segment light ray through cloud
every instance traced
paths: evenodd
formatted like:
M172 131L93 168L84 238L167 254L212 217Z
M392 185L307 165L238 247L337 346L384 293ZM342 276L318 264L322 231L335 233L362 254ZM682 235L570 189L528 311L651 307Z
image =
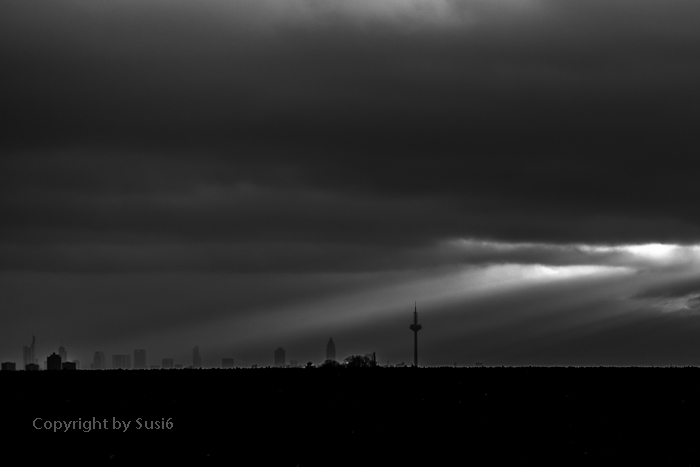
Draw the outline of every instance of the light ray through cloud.
M314 360L314 346L337 332L339 349L373 347L401 360L406 344L406 317L415 299L424 318L425 361L498 357L498 361L690 361L700 362L692 344L700 291L700 223L694 172L688 169L700 150L696 129L700 74L700 2L636 0L132 0L113 2L32 0L0 2L0 53L10 71L2 75L6 121L0 147L0 305L5 321L0 331L0 354L21 362L21 349L34 329L47 350L63 337L86 361L99 344L122 354L128 346L158 343L151 355L186 354L185 346L198 344L262 363L278 345L287 345L303 359Z

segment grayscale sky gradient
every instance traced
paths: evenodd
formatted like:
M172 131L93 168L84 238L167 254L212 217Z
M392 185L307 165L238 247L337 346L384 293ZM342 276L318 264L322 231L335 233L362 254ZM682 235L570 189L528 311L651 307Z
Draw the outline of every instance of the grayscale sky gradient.
M411 312L418 301L420 364L695 365L700 364L700 212L695 161L700 153L700 35L698 2L671 0L245 0L5 0L0 4L1 112L0 172L0 360L19 361L34 332L41 359L62 344L87 367L96 349L112 354L147 348L150 365L167 356L191 365L191 348L199 344L205 365L219 365L221 357L234 357L240 365L272 365L274 348L285 347L288 360L322 362L328 337L333 336L339 357L376 351L379 362L412 361Z

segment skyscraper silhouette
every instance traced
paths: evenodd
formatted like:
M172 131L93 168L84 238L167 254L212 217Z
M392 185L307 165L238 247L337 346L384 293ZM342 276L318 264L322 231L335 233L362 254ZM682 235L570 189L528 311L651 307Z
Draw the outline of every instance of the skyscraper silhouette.
M417 317L417 302L414 309L414 321L412 325L410 325L410 329L414 332L414 366L418 368L418 358L417 339L417 335L418 331L422 329L422 326L418 324Z
M193 349L193 367L196 368L201 368L201 357L199 353L199 348L200 347L196 346Z
M67 352L65 348L66 347L60 346L58 352L58 353L61 358L61 363L66 362L68 361L67 356Z
M106 358L104 352L100 351L96 351L94 355L94 360L92 366L93 369L105 369L106 367Z
M329 360L336 361L336 351L334 342L331 336L327 345L326 354L326 360Z
M138 349L134 351L134 369L146 369L147 365L146 350L144 349Z
M112 369L122 369L124 364L123 359L123 355L115 354L112 357Z
M29 364L38 364L37 360L35 356L35 337L33 334L32 339L31 346L24 346L23 351L24 361L25 367Z
M114 354L112 360L112 369L131 369L131 355L120 355Z
M233 368L235 367L235 363L234 358L222 358L222 367L225 368Z
M47 370L61 370L62 367L61 356L55 353L52 353L51 355L47 357Z
M328 345L326 345L326 360L331 360L335 361L335 342L333 342L333 338L331 337L328 341Z
M284 368L286 363L285 351L284 349L280 347L274 351L274 355L275 367L280 367Z

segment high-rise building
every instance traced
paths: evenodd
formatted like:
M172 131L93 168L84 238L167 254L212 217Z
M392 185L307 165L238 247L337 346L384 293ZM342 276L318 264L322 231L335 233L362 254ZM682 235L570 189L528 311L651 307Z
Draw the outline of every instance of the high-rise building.
M60 355L56 354L57 353L52 353L51 355L47 357L47 370L61 370L61 364L62 364Z
M67 352L65 348L66 347L60 346L58 352L58 354L61 358L61 362L67 362Z
M102 369L100 370L106 369L106 360L104 352L100 351L96 351L94 355L94 361L93 359L92 369Z
M31 346L24 346L23 351L24 361L25 367L29 364L38 364L35 354L35 337L33 334L32 339Z
M23 361L25 366L31 363L33 363L33 359L31 355L31 348L28 346L23 346Z
M134 369L147 369L146 349L139 349L134 351Z
M39 365L35 363L30 363L26 365L25 366L25 371L39 371L40 369Z
M193 349L193 367L196 368L201 368L201 357L199 353L199 348L200 347L196 346Z
M16 366L15 362L3 362L2 365L2 371L14 371L16 370Z
M326 360L329 360L336 361L336 352L335 345L331 336L327 345L326 354Z
M112 359L112 369L121 369L123 366L123 355L117 354L113 354Z
M131 355L115 354L112 359L112 369L131 369Z
M162 368L173 368L174 364L174 359L170 358L165 358L163 359L162 360Z
M222 361L222 368L234 368L235 366L234 358L223 358Z
M274 351L274 355L275 367L280 367L284 368L286 362L285 351L284 349L280 347Z

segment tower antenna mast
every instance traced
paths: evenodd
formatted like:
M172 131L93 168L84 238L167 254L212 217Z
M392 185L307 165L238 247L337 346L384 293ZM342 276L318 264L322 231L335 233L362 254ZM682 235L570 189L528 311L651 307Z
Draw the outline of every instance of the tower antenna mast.
M417 316L417 302L414 302L414 320L412 325L410 325L410 329L414 332L414 367L418 367L418 353L417 334L423 327L418 323Z

